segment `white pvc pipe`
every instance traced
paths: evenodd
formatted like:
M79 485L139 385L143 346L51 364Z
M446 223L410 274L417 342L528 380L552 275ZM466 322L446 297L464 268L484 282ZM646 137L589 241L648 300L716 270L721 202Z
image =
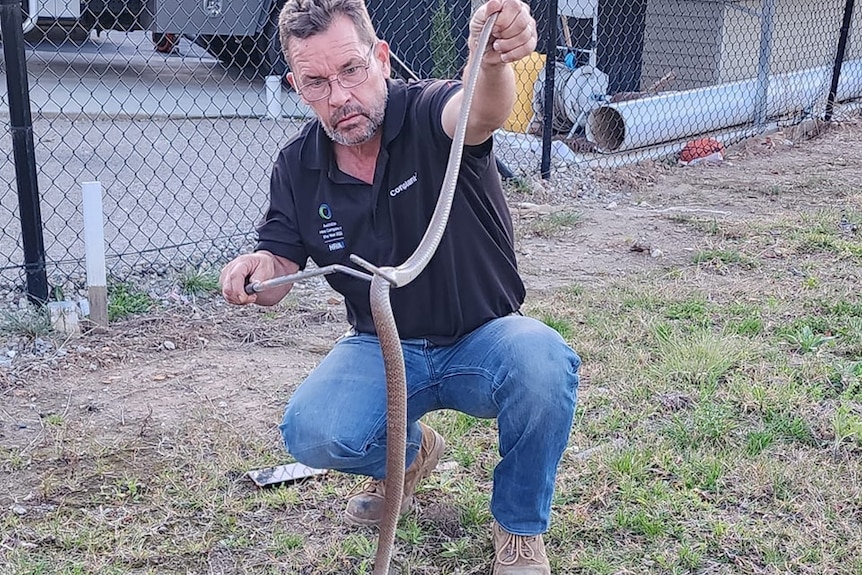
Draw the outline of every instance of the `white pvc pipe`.
M84 234L88 285L106 286L106 273L104 243L104 221L101 183L97 181L82 183Z
M267 117L274 119L282 117L282 80L281 76L266 76L266 91Z
M90 316L94 323L101 326L107 326L107 299L105 253L102 189L100 182L82 182L84 233L88 289L90 298Z
M591 112L587 122L586 133L588 140L595 143L601 151L612 152L643 147L748 123L755 120L758 85L757 78L743 81L605 105ZM827 95L832 66L825 66L770 77L767 99L767 118L811 107ZM841 101L862 97L862 59L844 62L836 100Z

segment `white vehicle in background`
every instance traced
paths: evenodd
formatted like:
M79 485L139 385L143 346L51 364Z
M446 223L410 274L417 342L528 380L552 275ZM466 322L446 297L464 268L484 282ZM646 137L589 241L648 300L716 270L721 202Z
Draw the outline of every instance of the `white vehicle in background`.
M32 40L47 36L55 40L83 41L93 29L98 33L105 30L130 31L143 30L150 31L157 51L172 52L180 36L184 36L204 48L226 65L236 65L261 77L273 75L283 76L286 71L286 64L281 54L277 26L278 12L285 0L22 0L25 37Z

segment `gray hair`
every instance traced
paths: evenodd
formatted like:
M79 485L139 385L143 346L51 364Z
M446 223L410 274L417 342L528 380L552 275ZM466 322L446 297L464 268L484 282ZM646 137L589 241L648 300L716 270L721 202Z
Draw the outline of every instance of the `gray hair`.
M283 52L286 60L290 63L289 48L289 43L292 38L304 39L327 30L336 16L343 15L350 19L356 28L360 40L371 45L378 40L366 6L364 0L287 0L279 15L279 34Z

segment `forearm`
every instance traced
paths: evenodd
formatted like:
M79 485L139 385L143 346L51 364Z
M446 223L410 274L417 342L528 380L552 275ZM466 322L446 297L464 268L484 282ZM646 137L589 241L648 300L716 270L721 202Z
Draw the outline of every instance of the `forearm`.
M468 128L469 132L479 135L486 135L478 143L485 139L502 126L511 114L515 100L515 75L512 66L506 63L484 64L480 66L473 97Z
M513 108L515 97L515 81L513 69L509 64L484 64L480 66L468 120L465 142L468 145L478 145L485 141L506 122ZM443 125L447 134L452 137L463 102L465 93L463 89L452 97L444 110Z
M466 144L471 145L481 144L506 122L512 111L515 99L515 74L511 64L527 56L535 49L536 41L535 22L530 15L528 6L519 0L489 0L479 7L471 19L469 44L470 50L465 75L470 71L470 63L481 57L481 63L472 101L467 129ZM443 127L447 134L452 137L464 96L463 89L448 102L443 113ZM478 42L490 14L497 14L489 45L480 46Z

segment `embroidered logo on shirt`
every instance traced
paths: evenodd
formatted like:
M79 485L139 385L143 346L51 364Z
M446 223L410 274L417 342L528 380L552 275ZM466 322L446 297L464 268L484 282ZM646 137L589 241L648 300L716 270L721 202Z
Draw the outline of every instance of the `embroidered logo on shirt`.
M345 245L343 227L335 221L328 221L321 226L318 233L330 252L344 249Z
M412 176L400 184L388 192L391 197L395 197L415 184L418 180L418 176L415 171Z
M345 248L345 240L343 228L337 221L332 220L333 214L329 205L325 203L321 203L318 209L318 214L324 221L319 230L318 233L330 252L341 250Z

